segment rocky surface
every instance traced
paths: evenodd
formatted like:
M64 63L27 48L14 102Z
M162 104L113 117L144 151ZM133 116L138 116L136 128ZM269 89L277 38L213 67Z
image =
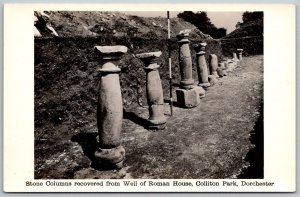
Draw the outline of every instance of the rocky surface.
M45 11L50 17L50 22L54 28L61 37L80 36L86 36L90 37L101 36L108 34L110 34L118 37L123 36L145 37L152 38L167 37L167 19L162 17L142 17L130 15L127 15L121 12L107 12L69 11L53 11L49 12ZM191 29L191 35L193 39L212 39L212 37L199 31L195 26L179 18L171 18L171 36L175 36L180 31L184 29Z

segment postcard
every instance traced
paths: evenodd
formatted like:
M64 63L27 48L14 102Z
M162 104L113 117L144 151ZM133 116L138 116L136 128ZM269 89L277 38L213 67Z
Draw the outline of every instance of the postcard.
M5 4L4 9L4 136L4 192L296 192L295 70L295 6L290 4Z

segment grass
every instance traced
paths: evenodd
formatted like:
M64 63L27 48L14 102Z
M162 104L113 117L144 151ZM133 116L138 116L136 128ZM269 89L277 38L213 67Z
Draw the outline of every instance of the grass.
M123 119L122 143L126 150L126 158L123 169L116 171L101 171L93 169L89 157L93 150L97 133L95 110L86 111L77 110L78 113L87 113L79 120L77 115L69 114L78 119L67 119L53 126L52 134L43 136L36 140L35 147L35 178L39 179L74 178L80 179L89 178L101 179L106 178L191 178L203 179L210 178L214 179L221 178L237 178L250 166L251 162L247 155L255 146L251 140L251 134L256 133L263 133L261 129L255 129L255 125L260 118L263 101L263 56L244 57L237 68L226 77L221 78L215 86L210 87L198 108L186 109L174 107L174 115L169 117L169 104L165 104L165 112L168 117L167 126L165 130L155 132L147 130L137 122L127 117ZM126 107L126 111L140 118L148 118L148 112L147 108L130 105ZM79 96L72 101L88 105L86 98ZM47 128L42 125L35 130L37 136ZM164 92L165 99L168 100L168 94ZM63 95L59 94L55 96L68 96L68 94ZM74 90L70 89L66 93ZM262 169L261 165L257 167Z

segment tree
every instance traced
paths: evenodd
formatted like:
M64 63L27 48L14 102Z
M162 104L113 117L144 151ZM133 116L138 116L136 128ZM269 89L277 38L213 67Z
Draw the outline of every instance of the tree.
M263 12L244 12L242 16L243 23L248 23L252 21L264 20L263 19Z
M184 12L177 14L178 18L181 18L186 21L189 22L194 25L201 31L206 34L208 34L212 36L214 38L220 38L226 35L226 31L228 31L224 28L218 28L213 24L211 22L207 15L207 12L197 12L195 13L191 11L184 11Z

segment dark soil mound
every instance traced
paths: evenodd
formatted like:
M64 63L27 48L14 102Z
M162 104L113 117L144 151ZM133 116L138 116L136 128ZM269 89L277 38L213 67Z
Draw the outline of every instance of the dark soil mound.
M109 34L116 36L130 36L148 38L167 38L167 19L160 17L142 17L129 15L119 12L92 12L86 11L74 12L58 11L56 12L47 12L50 16L50 22L54 28L61 37L80 36L99 36ZM202 33L193 25L178 18L171 18L171 36L175 37L178 32L184 29L191 29L191 39L211 39L211 36Z

